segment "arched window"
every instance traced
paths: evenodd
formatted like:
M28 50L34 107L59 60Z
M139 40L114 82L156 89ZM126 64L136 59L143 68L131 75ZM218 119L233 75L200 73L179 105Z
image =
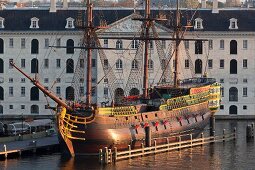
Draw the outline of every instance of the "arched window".
M0 38L0 54L3 54L4 52L4 43L3 39Z
M0 58L0 73L4 73L4 63L3 59Z
M130 68L134 69L138 69L138 61L134 59L132 62L132 67Z
M73 101L74 99L74 88L70 86L66 88L66 100L69 100Z
M66 45L67 46L66 51L67 54L74 54L74 41L72 39L68 39Z
M229 114L233 115L237 115L237 106L233 105L232 104L229 108Z
M30 93L30 100L33 101L39 101L39 89L38 88L34 86L34 87L31 88Z
M197 40L196 42L195 40L195 54L202 54L203 52L203 44L201 40Z
M3 87L0 86L0 100L4 100L4 91Z
M230 43L230 54L237 54L237 41L235 40L231 40Z
M37 105L32 105L31 108L31 114L39 114L39 106Z
M123 48L123 44L122 40L117 40L116 45L117 50L118 49L122 49Z
M31 42L31 54L38 54L39 52L39 41L37 39L33 39Z
M121 88L117 88L115 91L114 95L114 99L116 103L120 103L122 100L124 96L124 90Z
M73 59L68 59L66 62L66 73L74 73L74 63Z
M3 107L4 106L0 105L0 114L3 114Z
M139 95L140 92L139 91L137 88L132 88L129 93L130 96L135 95Z
M123 69L123 64L121 59L118 59L116 62L116 69Z
M195 74L202 74L202 60L201 59L197 59L195 62Z
M233 58L230 62L230 74L237 74L237 61L234 59Z
M229 101L238 101L238 89L235 87L231 87L229 90Z
M38 67L39 63L38 65L38 59L35 58L31 60L31 73L38 73Z
M154 68L154 64L153 60L149 59L148 62L148 69L153 69Z

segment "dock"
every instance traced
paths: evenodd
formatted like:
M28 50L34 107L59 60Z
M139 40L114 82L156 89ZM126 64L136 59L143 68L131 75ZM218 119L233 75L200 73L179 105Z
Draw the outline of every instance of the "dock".
M57 136L55 133L55 135L39 138L31 139L27 140L23 140L15 141L4 143L0 143L0 157L3 158L7 159L8 157L8 155L17 155L21 156L23 152L28 151L35 153L37 149L49 149L50 147L54 147L60 144Z

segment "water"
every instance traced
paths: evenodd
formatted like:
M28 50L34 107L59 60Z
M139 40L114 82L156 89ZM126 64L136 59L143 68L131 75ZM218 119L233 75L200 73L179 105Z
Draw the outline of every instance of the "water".
M97 158L82 157L70 158L65 158L59 153L35 155L2 161L0 161L0 169L3 170L57 170L80 170L115 169L135 170L146 169L157 169L162 170L167 169L172 170L195 169L212 170L223 169L229 169L233 170L238 169L244 169L246 170L255 169L255 142L251 141L247 142L245 132L247 124L252 123L245 121L216 121L216 134L222 134L222 130L225 128L227 132L235 127L237 128L237 137L236 141L229 141L225 143L221 143L209 144L202 147L197 147L186 149L179 151L168 152L145 157L133 158L135 159L119 161L115 164L103 166L99 164Z

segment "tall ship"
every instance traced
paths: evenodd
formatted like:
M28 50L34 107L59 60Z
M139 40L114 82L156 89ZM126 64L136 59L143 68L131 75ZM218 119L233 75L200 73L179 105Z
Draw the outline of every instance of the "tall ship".
M174 31L169 38L151 37L151 30L155 22L166 19L164 18L152 18L150 8L150 1L146 0L145 7L144 17L133 18L142 22L140 37L118 37L125 39L135 39L140 42L138 48L142 51L142 55L134 56L142 61L142 68L130 74L129 78L133 78L138 76L138 72L142 74L142 86L143 92L141 95L136 93L112 99L111 102L99 104L92 102L92 50L112 50L112 49L101 46L96 33L96 28L93 24L93 15L91 1L87 0L86 17L86 23L83 29L85 29L82 44L80 48L84 51L81 56L86 62L86 69L84 73L86 82L86 97L84 101L69 101L59 97L52 92L46 89L37 79L33 78L28 75L13 63L11 64L45 94L57 103L57 106L53 108L56 112L56 116L58 132L61 145L66 151L72 155L90 155L97 154L99 150L106 147L111 148L117 147L118 150L126 150L130 144L132 148L140 147L149 133L151 137L146 145L149 146L152 140L156 139L158 144L166 142L166 137L175 142L177 136L185 137L188 134L199 135L208 124L210 119L213 121L213 117L220 104L220 84L213 78L209 78L205 75L201 77L195 77L184 79L179 79L179 61L182 60L179 56L180 51L179 47L181 42L189 39L184 39L183 34L183 29L187 29L190 25L183 28L181 24L181 19L177 0L177 3ZM159 41L161 40L170 41L174 42L171 57L167 60L161 60L161 65L163 72L159 82L153 86L149 85L148 75L149 59L148 54L150 41ZM104 72L109 84L113 86L115 83L112 78L111 69L107 67ZM169 64L170 58L174 59L174 68L172 80L169 80ZM108 39L114 39L114 37L108 37ZM189 41L195 41L190 38Z

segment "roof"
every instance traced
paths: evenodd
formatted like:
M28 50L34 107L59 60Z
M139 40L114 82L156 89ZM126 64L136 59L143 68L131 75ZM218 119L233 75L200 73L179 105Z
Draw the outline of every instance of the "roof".
M69 31L78 30L77 28L73 29L65 29L66 19L70 17L76 20L79 14L82 14L84 19L85 9L79 9L59 10L55 13L50 13L48 9L22 9L24 10L16 9L11 10L7 9L8 10L0 10L0 17L5 18L4 24L5 28L0 30L5 31ZM182 9L182 22L185 26L187 19L191 19L193 15L193 19L200 17L203 21L203 31L229 31L229 19L233 18L237 18L238 29L237 31L255 31L255 10L251 10L249 9L245 10L241 9L223 10L219 10L219 13L212 13L212 11L207 9L191 10L186 10ZM99 25L100 19L105 19L108 25L113 23L133 13L133 9L122 9L118 8L114 9L101 9L94 9L94 25ZM171 19L167 22L159 23L171 29L173 25L175 18L175 11L171 9L165 9L160 11L168 16ZM39 19L39 29L30 29L31 18L35 17ZM158 15L159 10L153 10L151 12L154 16ZM141 10L137 10L142 14L144 12Z

